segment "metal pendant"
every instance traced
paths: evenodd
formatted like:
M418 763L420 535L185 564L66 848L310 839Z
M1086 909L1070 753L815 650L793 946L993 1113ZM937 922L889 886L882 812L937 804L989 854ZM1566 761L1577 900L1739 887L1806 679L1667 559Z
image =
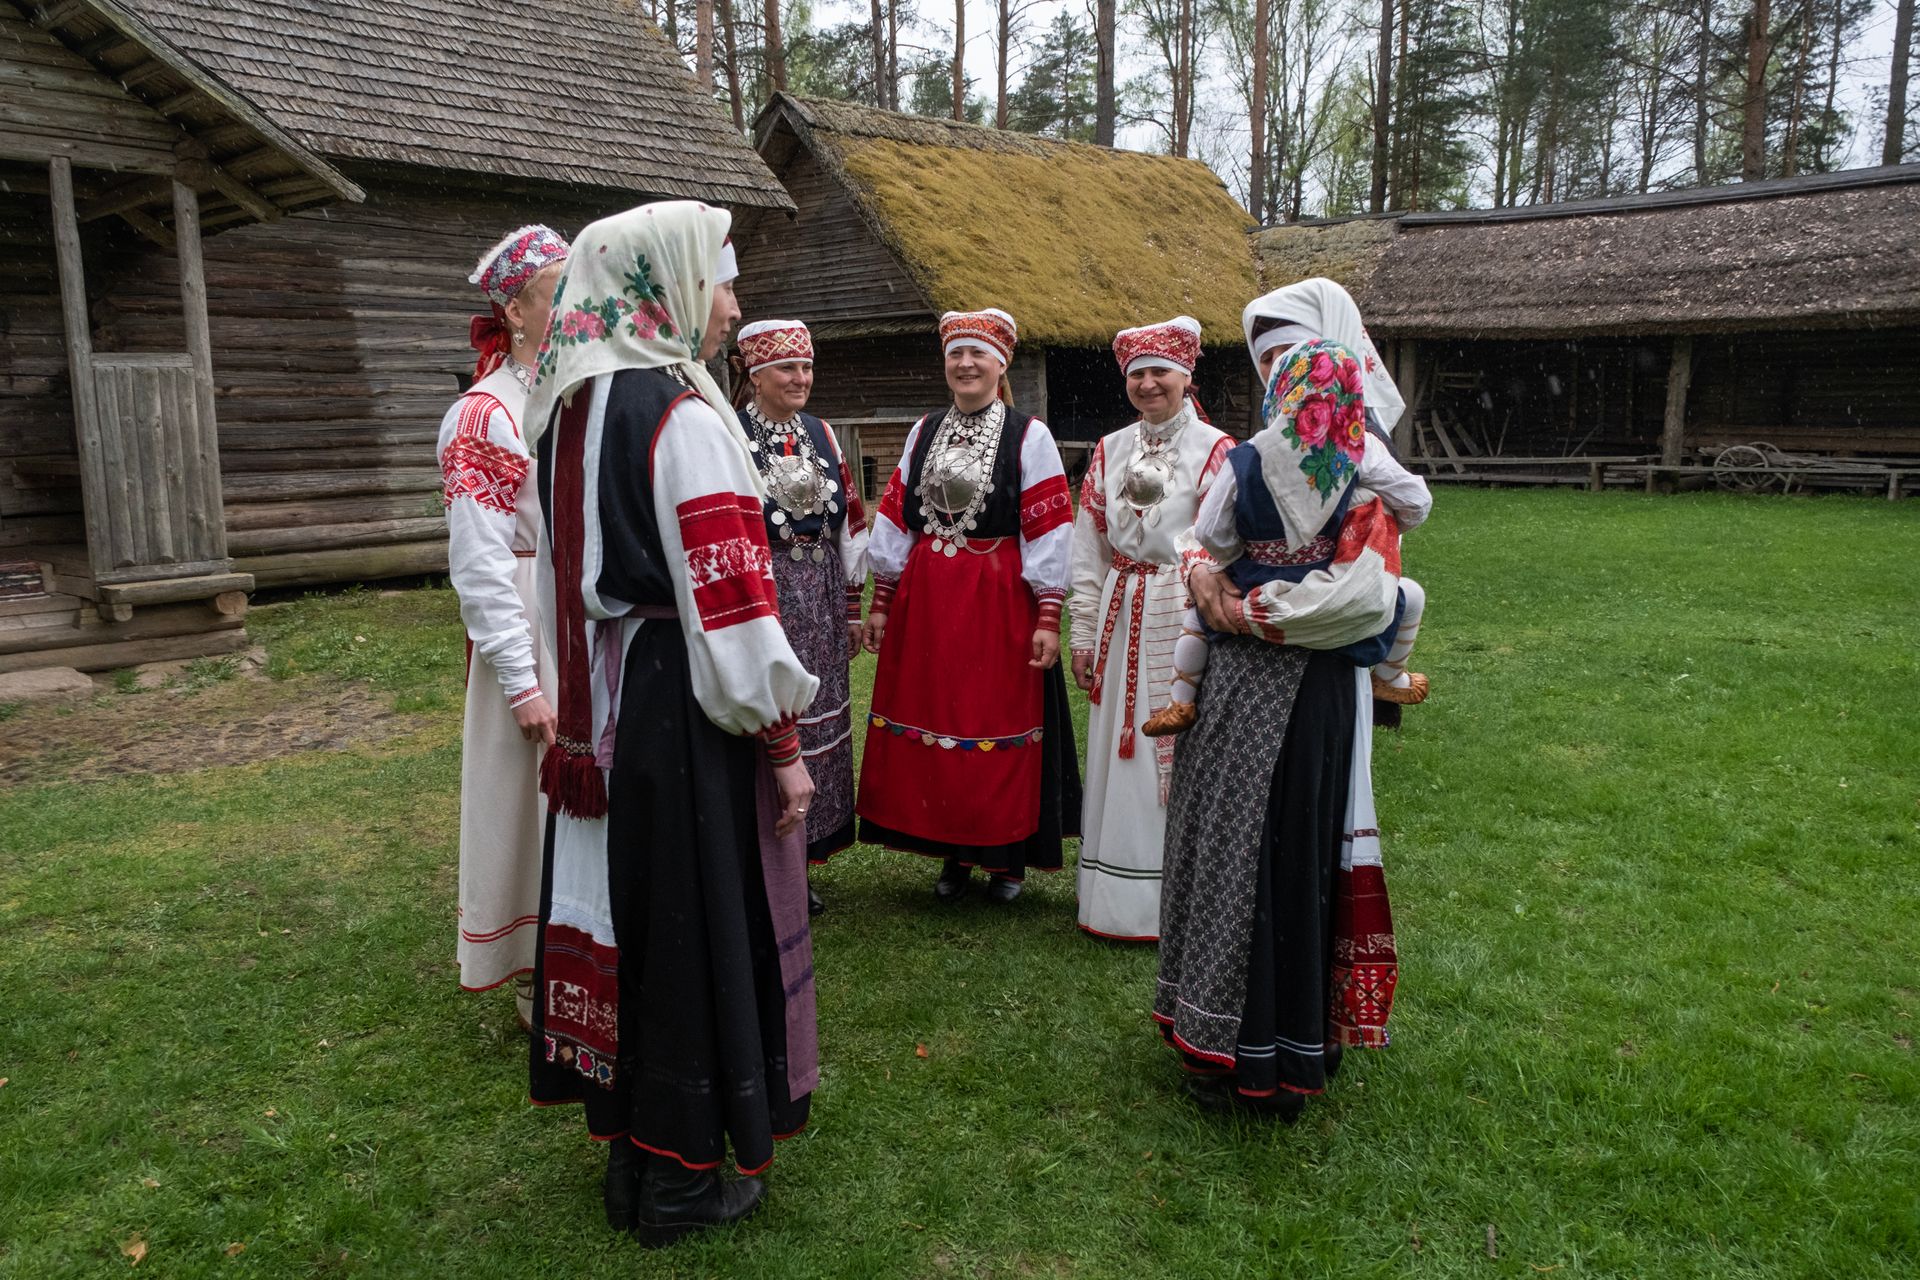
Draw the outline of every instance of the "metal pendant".
M954 558L957 554L958 548L954 543L949 543L945 546L944 553L947 558Z
M932 539L931 546L932 550L937 554L947 553L947 549L946 545L941 538L936 537ZM931 533L930 526L927 532Z
M758 439L749 436L747 442L749 449L756 453L760 452L762 447Z
M820 546L816 545L813 549L811 554L812 560L816 563L824 563L826 556L824 548Z
M826 505L827 512L830 514L837 514L840 509L838 503L834 501L829 501Z
M774 524L784 526L787 520L786 514L780 510L775 510L769 517Z
M791 548L790 553L790 558L794 561L802 561L804 554L803 548L796 545Z

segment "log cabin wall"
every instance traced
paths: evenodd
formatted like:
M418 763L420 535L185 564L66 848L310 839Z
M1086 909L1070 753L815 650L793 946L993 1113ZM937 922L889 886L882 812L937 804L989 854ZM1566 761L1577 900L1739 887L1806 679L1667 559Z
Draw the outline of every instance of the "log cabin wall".
M0 557L31 542L85 546L68 364L45 175L11 164L0 168L0 284ZM35 463L54 464L48 472L35 473Z
M1763 441L1792 452L1920 455L1920 327L1869 330L1770 332L1700 335L1694 339L1693 376L1688 408L1688 444L1703 447Z
M753 210L741 215L735 237L742 274L735 287L745 321L795 316L813 325L832 320L925 317L930 331L934 317L929 303L904 268L859 213L846 189L812 153L794 141L787 161L774 168L799 210L793 217L776 210Z
M238 570L254 573L260 587L326 583L445 571L446 549L435 449L439 421L473 367L467 318L485 309L485 297L466 279L480 253L513 227L539 220L570 236L586 223L635 203L633 195L534 184L482 183L476 176L382 167L351 171L369 195L362 206L337 206L225 232L206 243L206 267L229 550ZM95 315L101 335L120 350L150 349L178 326L177 268L165 255L129 250L118 266L127 283Z

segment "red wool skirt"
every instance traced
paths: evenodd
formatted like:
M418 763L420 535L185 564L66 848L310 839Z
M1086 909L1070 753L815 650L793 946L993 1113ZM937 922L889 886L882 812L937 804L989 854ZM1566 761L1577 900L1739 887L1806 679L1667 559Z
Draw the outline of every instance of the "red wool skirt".
M859 787L858 812L867 822L926 842L962 846L1004 846L1027 840L1040 825L1043 757L1046 735L1043 674L1028 665L1039 606L1023 577L1018 540L1008 536L984 554L963 550L953 557L932 551L930 538L917 540L895 593L879 658Z

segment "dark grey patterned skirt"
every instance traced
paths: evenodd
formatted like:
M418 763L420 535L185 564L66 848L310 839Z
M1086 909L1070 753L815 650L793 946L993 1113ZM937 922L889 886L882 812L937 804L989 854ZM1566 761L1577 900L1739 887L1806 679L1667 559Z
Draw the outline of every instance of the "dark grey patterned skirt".
M1155 1019L1193 1067L1234 1074L1243 1093L1316 1092L1322 1088L1332 945L1332 896L1338 871L1352 743L1353 665L1343 657L1238 636L1214 641L1196 725L1178 741L1169 802Z
M807 816L808 859L819 863L854 842L854 787L845 575L842 562L832 545L825 545L825 559L816 563L810 556L795 561L777 541L772 551L782 625L790 644L806 669L821 681L815 700L800 719L799 734L804 758L816 789Z

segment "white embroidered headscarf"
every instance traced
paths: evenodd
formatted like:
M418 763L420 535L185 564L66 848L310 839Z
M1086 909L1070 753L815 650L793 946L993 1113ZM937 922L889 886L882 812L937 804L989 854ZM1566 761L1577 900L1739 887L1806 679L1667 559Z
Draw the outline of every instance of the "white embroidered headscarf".
M1365 402L1382 431L1391 432L1405 411L1405 402L1367 332L1351 295L1332 279L1314 277L1274 290L1246 305L1241 319L1249 350L1256 364L1264 351L1275 346L1290 347L1301 341L1322 337L1349 349L1361 365ZM1287 323L1254 339L1253 328L1263 318Z
M530 445L546 431L557 407L593 377L630 368L670 369L700 395L719 418L749 464L745 471L760 483L743 430L728 401L698 357L716 282L731 279L730 213L695 201L667 201L643 205L588 225L576 239L558 290L525 416Z

